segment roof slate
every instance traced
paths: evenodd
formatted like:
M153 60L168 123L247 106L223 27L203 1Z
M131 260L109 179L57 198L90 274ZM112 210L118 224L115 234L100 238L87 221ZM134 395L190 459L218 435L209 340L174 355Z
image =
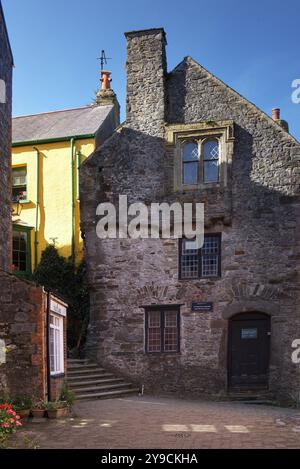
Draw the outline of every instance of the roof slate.
M101 126L112 109L114 105L101 106L92 105L75 109L63 110L26 116L22 116L13 118L12 127L12 143L38 141L43 140L64 138L65 137L80 136L94 134Z

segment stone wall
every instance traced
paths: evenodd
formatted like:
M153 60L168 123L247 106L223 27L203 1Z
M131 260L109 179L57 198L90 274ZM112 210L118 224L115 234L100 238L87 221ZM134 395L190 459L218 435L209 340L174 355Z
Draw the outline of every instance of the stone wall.
M44 399L47 391L46 386L46 297L42 288L19 279L13 275L0 270L1 299L0 306L0 338L5 341L6 355L6 362L0 365L0 394L15 396L20 394L34 396Z
M296 400L299 392L299 375L297 367L291 361L291 341L300 337L299 290L300 231L299 164L300 147L297 141L266 115L188 57L169 74L165 73L165 53L161 46L164 32L151 31L128 34L128 67L127 106L128 118L125 125L88 159L81 169L81 217L85 240L91 295L91 317L88 340L88 353L104 365L145 386L145 391L220 396L227 393L227 356L229 319L236 313L258 311L271 315L271 340L270 389L280 400ZM138 200L147 203L157 201L201 201L205 203L206 232L222 234L222 276L217 279L179 280L178 275L178 244L176 240L99 240L96 235L96 205L103 201L116 202L118 194L127 194L130 202ZM161 132L161 116L165 116L166 133L169 124L192 125L196 123L209 129L221 121L233 120L234 128L232 161L226 164L227 184L191 192L174 189L175 149ZM144 346L144 305L181 304L181 350L179 354L146 354ZM213 311L204 314L191 312L191 302L200 301L213 301ZM155 85L162 75L156 99L149 86L149 79ZM162 66L152 75L146 72L151 61ZM131 56L133 50L137 64ZM153 110L154 98L157 109Z
M17 278L16 276L0 270L0 339L5 348L5 354L1 349L0 360L0 396L6 395L11 396L28 395L35 399L44 399L48 397L47 322L47 312L48 294L41 287L34 284ZM67 364L67 319L64 317L64 365L65 373L50 377L50 385L51 401L59 398L60 392L66 376Z
M7 34L2 8L0 4L0 79L4 81L6 86L6 103L0 103L0 268L8 270L11 264L11 213L10 209L11 193L11 179L10 175L11 161L11 124L12 102L12 57Z

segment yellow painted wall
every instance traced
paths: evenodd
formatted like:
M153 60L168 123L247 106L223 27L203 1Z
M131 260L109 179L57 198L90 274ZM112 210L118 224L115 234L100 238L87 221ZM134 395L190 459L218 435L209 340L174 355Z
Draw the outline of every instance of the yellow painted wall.
M38 238L38 263L42 252L48 244L53 244L52 238L56 238L55 244L62 256L67 257L71 256L72 234L72 211L71 148L70 141L35 145L40 154L40 176L39 199ZM12 147L12 168L27 165L27 203L22 203L22 210L20 216L13 218L14 223L18 219L33 227L31 234L31 263L33 269L35 264L34 253L34 243L36 219L37 179L37 154L32 146ZM83 244L80 234L80 225L79 218L80 210L77 198L77 187L76 152L80 150L82 162L95 150L95 142L93 138L84 140L75 140L74 147L74 182L75 192L74 201L75 207L74 212L75 234L75 258L77 263L83 256Z

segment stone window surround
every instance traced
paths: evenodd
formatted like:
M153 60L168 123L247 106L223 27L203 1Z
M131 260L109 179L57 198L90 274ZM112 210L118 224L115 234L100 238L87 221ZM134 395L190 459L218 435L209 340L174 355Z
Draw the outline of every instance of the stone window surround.
M181 345L181 308L182 304L171 304L154 304L141 306L144 310L144 353L148 356L158 356L156 355L165 356L172 356L180 354L181 350L180 343ZM177 351L168 351L164 350L164 340L163 335L161 336L161 351L148 351L148 315L153 311L160 311L161 315L161 335L163 334L164 328L163 324L164 322L163 316L166 311L177 311Z
M203 121L198 123L188 124L166 124L165 131L166 145L174 148L174 191L192 191L210 188L227 187L229 182L228 169L232 162L234 141L234 121L230 120L224 121ZM218 182L206 183L202 181L194 185L184 185L182 182L182 143L187 141L200 140L204 141L209 138L215 138L219 140L220 147L219 162L220 170Z
M183 282L193 282L195 281L203 283L220 280L222 276L222 232L218 231L214 232L205 232L205 236L214 236L218 237L219 243L219 250L218 259L219 257L218 275L212 276L202 276L200 275L197 277L187 277L185 278L181 276L181 272L182 266L181 268L182 252L181 253L182 245L182 239L178 239L177 243L178 251L178 269L177 267L178 275L178 281ZM201 261L201 255L199 255L199 261ZM199 275L201 270L200 268Z

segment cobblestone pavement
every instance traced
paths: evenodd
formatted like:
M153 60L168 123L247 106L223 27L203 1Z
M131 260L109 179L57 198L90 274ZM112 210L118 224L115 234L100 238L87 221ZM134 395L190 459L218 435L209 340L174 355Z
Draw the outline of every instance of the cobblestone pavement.
M227 402L213 402L151 397L144 396L76 403L74 410L74 415L68 419L33 421L29 421L12 441L12 445L16 447L63 448L106 448L110 449L123 448L183 448L300 448L300 410L269 406Z

